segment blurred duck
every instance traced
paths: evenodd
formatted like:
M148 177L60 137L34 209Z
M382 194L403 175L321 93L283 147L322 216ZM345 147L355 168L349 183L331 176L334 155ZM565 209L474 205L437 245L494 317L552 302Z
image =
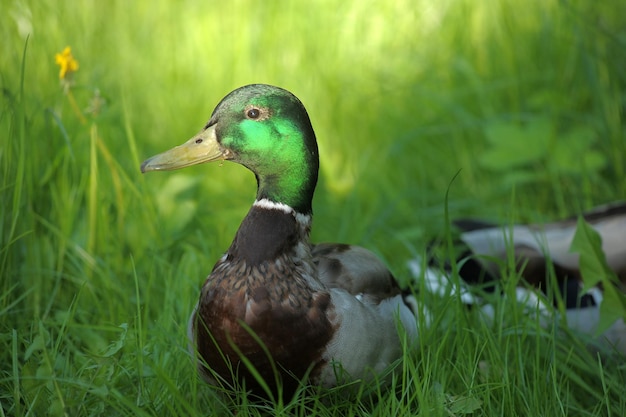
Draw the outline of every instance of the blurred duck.
M626 353L626 325L621 318L600 335L595 334L600 322L600 305L604 296L601 284L584 292L578 254L570 251L577 225L577 217L546 224L500 226L473 219L462 219L452 222L459 232L457 248L461 248L457 257L458 274L467 286L461 289L463 301L469 305L483 303L469 289L476 285L488 292L496 291L504 266L508 265L511 252L514 258L517 274L527 286L518 288L517 299L535 309L539 305L544 312L550 309L546 303L556 307L561 299L565 309L567 325L573 330L595 338L595 343ZM607 263L619 280L613 284L621 291L626 291L626 201L598 207L583 214L584 219L599 233ZM443 294L452 285L449 279L450 266L441 264L432 256L425 271L423 261L418 259L408 262L415 278L424 279L431 290ZM490 315L492 308L483 305L483 311Z

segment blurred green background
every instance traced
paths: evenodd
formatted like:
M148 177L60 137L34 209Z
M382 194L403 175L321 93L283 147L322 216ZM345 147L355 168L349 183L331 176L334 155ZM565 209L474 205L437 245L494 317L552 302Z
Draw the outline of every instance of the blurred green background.
M624 113L626 98L626 1L520 0L270 1L0 1L0 89L1 253L0 333L7 348L0 353L7 398L17 396L36 410L37 377L28 390L16 376L67 375L99 388L116 379L134 381L134 372L92 371L95 353L106 362L124 350L148 352L153 365L189 375L194 371L183 360L185 323L203 278L228 244L254 197L254 176L234 164L195 167L172 173L141 175L138 168L143 159L183 142L201 129L222 96L245 83L272 83L294 92L307 107L321 147L321 177L315 200L314 241L343 241L368 246L381 255L400 278L406 280L405 262L443 229L444 198L448 189L451 216L469 215L508 221L546 220L573 214L597 204L626 198L626 149ZM60 83L55 55L69 45L79 64L70 90L81 115L77 115ZM60 409L81 398L79 394L50 395ZM132 356L141 374L147 359ZM134 333L133 346L125 346L126 332ZM164 349L162 337L176 348Z

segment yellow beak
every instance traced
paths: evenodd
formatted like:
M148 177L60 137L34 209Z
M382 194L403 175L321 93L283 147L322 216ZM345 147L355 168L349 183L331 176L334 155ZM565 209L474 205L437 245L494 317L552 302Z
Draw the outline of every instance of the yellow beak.
M186 142L169 150L152 157L143 162L141 166L141 173L152 171L169 170L178 169L207 162L215 161L220 159L224 160L229 159L229 151L221 147L216 138L215 124L199 133Z

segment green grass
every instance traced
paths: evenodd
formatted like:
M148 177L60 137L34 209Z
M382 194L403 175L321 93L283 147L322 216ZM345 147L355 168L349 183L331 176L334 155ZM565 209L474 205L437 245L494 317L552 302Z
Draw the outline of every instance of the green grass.
M419 348L409 350L389 389L346 401L335 391L315 393L284 404L251 404L243 393L228 400L199 380L186 351L186 322L204 278L228 244L254 196L254 176L235 164L194 167L180 172L142 176L138 167L143 159L186 140L203 126L218 100L234 88L252 82L272 83L291 90L305 103L317 133L321 155L321 176L315 203L314 240L350 242L374 249L404 283L409 281L405 260L422 252L427 240L444 231L444 195L455 173L448 202L451 216L476 215L507 221L546 220L626 196L626 149L624 111L626 100L626 6L619 2L537 0L346 2L249 2L179 2L1 1L0 135L0 415L22 416L59 415L258 415L524 415L620 416L626 414L626 372L623 359L602 361L586 351L580 340L542 329L515 304L498 305L499 316L491 326L460 307L457 298L438 299L419 293L434 312L435 326L423 330ZM86 120L76 115L60 85L54 55L69 44L80 65L71 91ZM98 90L105 103L97 114L85 112Z

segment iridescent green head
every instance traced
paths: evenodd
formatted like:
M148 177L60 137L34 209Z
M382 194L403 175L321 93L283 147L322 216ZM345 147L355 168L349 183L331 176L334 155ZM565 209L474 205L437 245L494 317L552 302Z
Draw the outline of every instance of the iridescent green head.
M257 200L264 198L288 205L303 214L311 214L311 203L318 175L319 161L316 139L308 114L299 99L286 90L268 85L254 84L242 87L228 94L216 107L209 121L201 132L183 144L146 160L141 167L142 172L177 169L201 163L219 160L229 160L244 165L255 174L258 184Z

